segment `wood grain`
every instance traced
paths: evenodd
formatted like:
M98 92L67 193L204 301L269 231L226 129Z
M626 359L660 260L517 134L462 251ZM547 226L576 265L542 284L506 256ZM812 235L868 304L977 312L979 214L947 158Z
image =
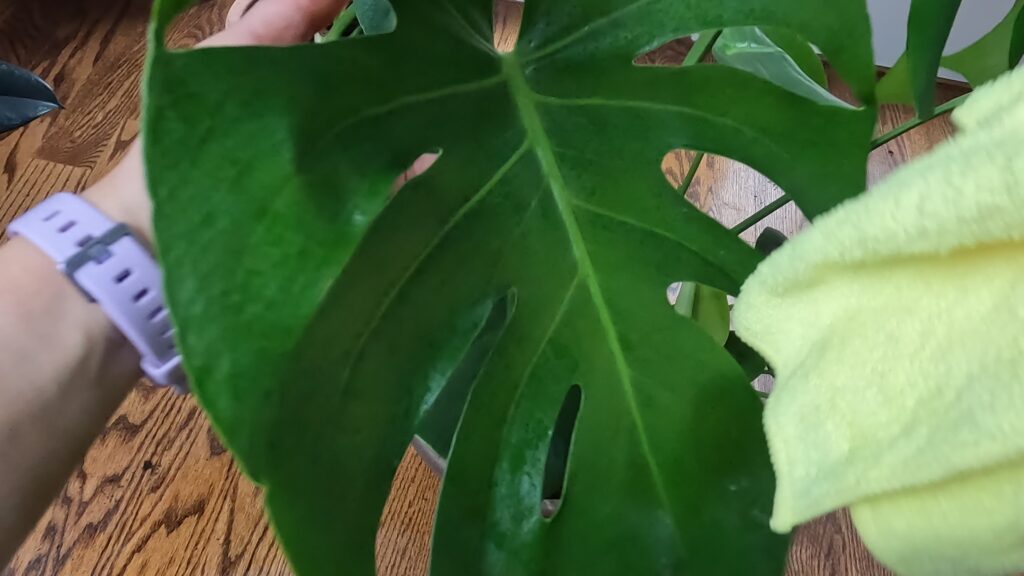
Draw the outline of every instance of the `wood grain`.
M263 574L282 575L291 573L262 514L260 490L241 475L192 400L141 386L132 392L3 575ZM0 57L34 70L52 83L67 109L0 138L0 226L54 190L81 190L111 168L138 132L138 99L148 2L137 0L7 0L0 5ZM426 575L430 536L440 481L411 450L402 461L378 532L378 573L388 576ZM792 576L871 576L887 574L863 548L845 513L836 513L797 530L786 573ZM687 197L725 224L734 224L781 193L770 181L739 163L711 155L701 167ZM896 140L872 154L869 169L870 182L877 182L901 163L928 150L951 133L949 122L940 120ZM208 0L186 14L173 29L169 42L188 46L219 28L229 0ZM497 45L510 46L518 30L518 6L502 3L495 16ZM749 241L767 224L792 235L806 223L791 205L744 235ZM691 160L689 151L668 152L663 167L670 182L678 183ZM677 64L690 46L686 40L673 42L643 63ZM911 116L906 108L890 107L880 113L880 129L887 129Z

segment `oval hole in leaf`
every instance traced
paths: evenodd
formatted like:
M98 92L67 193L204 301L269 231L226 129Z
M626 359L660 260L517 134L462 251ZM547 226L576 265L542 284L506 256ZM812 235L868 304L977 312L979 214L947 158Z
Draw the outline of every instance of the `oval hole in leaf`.
M582 388L577 384L573 384L567 391L554 425L545 465L540 506L541 515L545 518L549 519L555 516L559 509L564 496L565 480L567 473L572 439L582 401Z
M417 550L430 550L432 530L410 530L409 517L405 512L416 510L433 510L436 506L442 482L443 470L434 469L434 464L425 458L421 448L423 444L414 440L406 449L391 478L384 510L398 512L382 514L378 520L377 526L378 536L375 542L374 552L379 559L383 551L387 550L387 544L390 539L399 536L405 545ZM435 474L426 474L424 468L431 468ZM351 574L347 571L342 573Z
M689 35L671 40L649 51L638 56L634 60L634 64L641 66L656 66L671 67L680 66L693 47L695 43L694 39L692 35Z
M668 183L682 194L687 192L682 188L691 188L696 180L696 176L700 171L700 167L703 163L703 153L685 149L676 149L669 152L662 158L661 169ZM692 175L691 170L698 170Z
M492 21L493 31L493 45L501 53L511 52L517 44L524 5L521 0L495 0L493 6L493 17Z
M449 333L448 348L439 355L439 361L431 372L430 390L423 402L420 419L417 425L417 433L421 446L414 439L414 445L435 470L442 469L449 455L453 440L468 399L478 375L489 358L515 308L517 295L513 290L493 301L477 307L467 313ZM429 446L430 452L420 449Z
M739 162L728 158L693 150L680 148L668 151L662 159L660 168L668 183L692 205L724 226L729 227L731 218L738 221L740 216L732 217L723 210L732 207L732 203L722 201L722 194L729 195L733 194L731 185L734 174L742 174L742 170L760 174Z
M693 282L675 282L666 289L667 298L669 303L679 315L690 318L720 345L724 345L729 334L730 326L730 309L727 295L718 289Z
M392 191L396 193L410 181L417 177L422 176L426 171L430 169L441 155L440 151L423 153L400 175L395 180Z

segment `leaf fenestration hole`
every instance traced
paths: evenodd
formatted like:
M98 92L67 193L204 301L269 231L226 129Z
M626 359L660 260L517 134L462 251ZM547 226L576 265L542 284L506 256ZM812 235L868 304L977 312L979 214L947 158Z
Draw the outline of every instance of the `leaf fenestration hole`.
M511 52L515 47L518 40L524 5L522 0L494 0L493 9L493 45L501 53Z
M683 286L683 282L674 282L667 287L666 291L666 295L669 305L674 307L677 303L681 290Z
M680 148L667 152L661 162L661 170L670 185L684 194L688 191L680 190L686 182L688 176L701 155L695 151ZM704 175L705 170L701 170L704 160L701 160L689 184L688 189L692 189L697 186Z
M392 188L392 194L396 193L410 181L417 177L421 176L432 167L441 154L440 151L423 153L400 175L396 179Z
M442 474L431 473L429 469L430 465L418 456L415 446L411 444L406 450L392 476L385 505L378 521L375 549L377 558L381 558L381 550L390 542L400 539L409 550L430 550L433 530L410 530L410 511L432 511L436 509L441 486Z
M582 388L577 384L573 384L567 392L555 421L550 442L544 470L540 508L541 516L547 519L553 518L557 513L565 496L565 486L572 441L582 400Z
M682 37L671 40L636 57L633 62L636 66L654 66L673 67L680 66L694 45L694 35L687 35Z

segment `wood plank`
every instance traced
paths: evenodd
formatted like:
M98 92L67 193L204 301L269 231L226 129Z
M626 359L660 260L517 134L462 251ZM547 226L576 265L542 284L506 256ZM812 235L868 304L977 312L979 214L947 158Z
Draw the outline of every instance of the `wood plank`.
M260 490L240 474L193 400L139 386L132 392L3 575L164 574L254 574L283 575L291 573L262 514ZM71 2L64 0L9 0L0 7L0 57L32 68L54 84L67 109L0 139L0 226L49 193L62 189L81 190L109 169L138 131L138 87L142 64L147 3L130 0ZM441 481L410 450L400 464L378 533L377 572L387 576L410 576L427 574L430 535ZM787 573L791 576L888 575L863 548L846 513L840 512L800 528L794 537ZM768 179L732 160L709 156L686 196L723 223L732 225L777 197L780 192ZM870 182L877 182L901 163L924 152L951 134L949 121L940 120L896 140L872 154L869 169ZM209 0L182 17L169 39L175 45L190 45L218 28L230 0ZM518 5L504 4L496 14L496 45L510 46L518 31ZM799 212L791 205L744 235L750 241L767 224L792 235L806 224ZM690 152L668 151L663 167L669 181L678 183L689 164ZM678 63L690 45L678 40L642 62L664 64ZM881 111L880 129L888 129L909 117L909 110L892 106Z

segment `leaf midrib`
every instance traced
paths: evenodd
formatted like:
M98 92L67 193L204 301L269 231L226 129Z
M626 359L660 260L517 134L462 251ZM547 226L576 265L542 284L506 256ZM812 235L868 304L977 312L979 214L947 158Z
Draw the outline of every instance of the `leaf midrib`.
M653 481L660 498L667 508L671 509L671 501L664 485L658 463L654 456L635 394L631 371L628 365L607 304L600 288L591 258L573 208L574 200L569 192L555 155L553 146L545 130L536 106L537 96L528 85L520 63L515 52L502 56L502 73L508 83L511 96L517 107L521 121L525 130L528 144L534 151L566 229L574 255L580 268L580 275L586 283L620 378L628 405L636 425L642 449L652 471Z

